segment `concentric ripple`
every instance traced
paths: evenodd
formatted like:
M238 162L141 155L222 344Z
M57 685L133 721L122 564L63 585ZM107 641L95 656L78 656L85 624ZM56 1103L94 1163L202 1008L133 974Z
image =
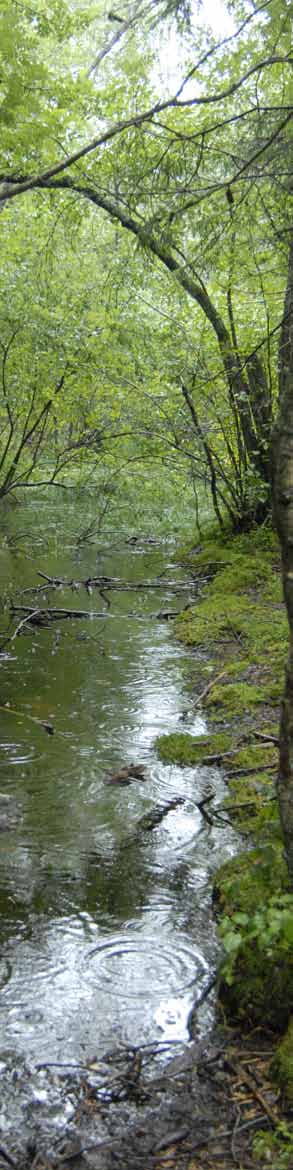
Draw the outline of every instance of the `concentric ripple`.
M201 953L192 946L185 945L179 938L174 946L174 941L160 942L157 937L132 937L118 936L100 944L88 953L87 959L91 961L91 976L95 983L105 991L120 996L124 999L138 1000L149 995L154 999L161 999L162 994L176 994L184 992L202 978L207 969L207 965Z
M0 743L0 767L17 766L29 763L31 760L39 758L35 750L34 745L29 745L25 751L22 744L11 742ZM2 752L3 754L3 758L1 758Z

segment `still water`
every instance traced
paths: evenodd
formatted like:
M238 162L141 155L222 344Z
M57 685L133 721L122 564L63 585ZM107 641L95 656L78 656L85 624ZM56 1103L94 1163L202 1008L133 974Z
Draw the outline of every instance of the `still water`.
M0 970L1 1010L0 1073L9 1061L88 1061L117 1044L188 1040L187 1019L192 1005L208 981L216 963L216 944L210 897L210 877L218 862L233 852L233 835L228 828L206 826L196 804L211 783L218 803L226 790L220 771L162 765L154 748L157 734L182 729L181 712L191 703L187 683L195 659L175 641L173 624L157 617L160 610L181 609L194 594L182 568L172 563L173 544L126 543L121 533L113 532L107 541L77 548L76 535L88 518L87 500L65 501L29 502L6 513L1 561L2 591L19 604L60 606L97 612L103 616L55 622L49 629L26 629L2 652L0 703L0 871L1 947ZM90 596L84 587L33 594L19 592L41 583L38 571L79 580L102 573L130 583L133 588L101 596L96 588ZM124 788L106 786L107 773L133 761L146 765L147 777ZM179 795L185 799L150 832L139 831L141 816ZM135 587L160 575L160 581L183 583L177 594L166 584L155 589ZM206 729L200 712L183 726L195 735ZM48 735L37 720L52 722L55 735ZM210 1009L204 1005L200 1027L208 1027ZM2 643L7 624L2 614Z

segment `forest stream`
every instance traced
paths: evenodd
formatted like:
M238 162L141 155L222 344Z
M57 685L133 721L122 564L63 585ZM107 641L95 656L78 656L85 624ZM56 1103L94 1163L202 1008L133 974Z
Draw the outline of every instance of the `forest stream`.
M193 1041L189 1015L198 999L203 999L196 1016L196 1038L205 1040L213 1024L213 995L204 996L217 965L217 942L211 902L211 878L218 864L235 852L235 835L230 827L208 825L197 805L210 786L216 793L215 804L222 802L226 784L220 769L182 768L159 763L154 744L158 734L182 729L182 712L189 711L183 728L197 735L206 729L202 715L192 711L190 680L196 661L175 639L172 623L158 614L181 609L197 593L180 565L173 565L173 544L142 537L132 543L117 530L95 544L77 544L76 534L86 523L89 511L85 496L69 501L30 500L6 513L6 548L1 551L2 592L19 605L58 606L103 615L54 621L48 628L25 626L14 640L7 644L8 617L2 613L1 756L0 806L1 1006L0 1077L1 1088L0 1139L13 1158L39 1143L46 1153L68 1133L77 1135L77 1100L82 1079L100 1102L99 1142L110 1138L103 1112L123 1054L148 1054L147 1076L158 1075L174 1055L184 1057ZM43 584L38 572L78 582L99 575L118 579L129 587L87 590L82 586L32 591ZM145 775L124 786L107 784L110 774L133 762L145 767ZM147 832L143 819L171 803L173 807ZM87 1130L89 1146L96 1150L97 1132ZM86 1165L97 1165L88 1151Z

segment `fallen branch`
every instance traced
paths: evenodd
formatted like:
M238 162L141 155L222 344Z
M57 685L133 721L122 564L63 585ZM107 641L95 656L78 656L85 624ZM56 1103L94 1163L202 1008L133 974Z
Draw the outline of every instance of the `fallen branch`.
M213 800L216 793L212 792L207 795L201 800L196 803L198 809L201 813L203 818L208 824L212 826L214 822L213 816L212 818L207 811L205 806Z
M118 591L129 591L147 589L166 589L171 590L176 593L189 588L194 589L195 585L194 579L178 581L163 579L162 574L152 580L147 580L136 582L128 582L118 578L103 575L81 579L68 579L60 577L51 577L39 569L38 574L46 584L47 582L47 588L71 588L71 589L83 587L87 589L94 587L108 589L115 589ZM39 591L46 588L45 584L42 586L31 586L29 590L19 592L29 592Z
M0 710L5 712L10 713L22 718L27 719L42 727L48 734L53 735L54 733L54 728L51 722L42 720L35 716L33 716L26 712L12 708L9 704L0 706Z
M279 739L278 737L268 733L263 733L259 731L254 731L254 736L259 739L263 742L271 742L277 746L279 746Z
M201 757L199 762L201 766L211 766L223 762L225 765L226 760L238 754L241 750L241 744L238 744L235 748ZM260 743L253 746L260 749L264 747L263 743ZM260 770L257 765L256 770Z
M227 779L229 779L238 776L251 774L251 775L271 770L273 771L277 769L277 763L276 762L263 765L257 766L257 763L254 767L240 768L232 769L226 772Z
M197 698L192 705L192 707L197 707L206 697L210 692L213 687L217 683L226 676L227 671L223 671L210 682L204 690Z
M80 619L96 617L105 618L105 612L70 609L59 607L35 610L33 607L19 606L12 604L11 609L12 613L22 612L27 615L25 620L33 625L46 625L48 621L61 620L67 618L76 618Z
M0 649L2 650L8 643L12 643L18 635L23 627L27 624L31 622L33 617L36 617L40 611L36 608L31 615L25 617L21 620L12 634L7 636L1 645Z

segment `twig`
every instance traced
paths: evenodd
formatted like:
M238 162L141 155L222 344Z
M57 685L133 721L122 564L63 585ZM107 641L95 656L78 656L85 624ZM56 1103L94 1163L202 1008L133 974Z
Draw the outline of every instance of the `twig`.
M278 1125L279 1120L277 1113L266 1100L262 1092L254 1083L252 1078L242 1066L237 1062L230 1058L228 1058L226 1062L228 1066L239 1078L244 1084L248 1086L252 1094L268 1117L274 1126Z
M88 1072L91 1070L87 1064L72 1063L68 1062L39 1062L35 1067L37 1071L49 1068L68 1069L77 1071L82 1070Z
M241 745L238 744L235 748L213 754L206 756L200 757L200 765L209 766L223 761L225 765L226 759L233 757L238 754L241 750ZM261 749L263 746L263 744L257 744L253 747ZM259 770L257 766L257 770Z
M22 628L32 620L32 618L37 616L37 614L41 612L39 609L35 609L30 615L21 620L12 634L7 636L1 644L0 651L2 651L4 647L8 644L13 642L19 633Z
M268 734L263 733L259 731L254 731L254 733L255 737L261 739L262 741L275 743L274 744L279 747L279 739L278 737L268 733Z
M42 571L38 571L38 575L43 579L49 583L51 585L55 587L62 584L66 585L68 583L68 584L72 584L72 582L68 582L67 583L65 579L59 578L51 577L43 572Z
M211 681L201 694L200 694L192 705L192 707L197 707L200 703L200 702L204 700L211 690L216 683L220 681L225 676L227 672L223 671Z
M189 1136L189 1130L186 1126L180 1130L175 1132L170 1132L163 1137L158 1144L154 1147L153 1153L158 1153L162 1150L179 1143Z
M264 772L269 770L273 771L277 769L277 763L271 763L264 765L257 765L257 764L253 767L232 769L226 772L226 775L228 779L232 778L239 775L243 775L256 774L259 772Z
M41 612L39 609L35 609L31 614L21 620L11 637L8 639L12 642L16 637L24 626Z
M48 721L44 721L35 716L33 716L26 712L19 710L15 709L7 704L5 705L0 705L0 710L9 713L16 715L24 719L27 719L42 727L49 734L54 734L54 728L52 724Z
M236 1117L231 1138L231 1150L233 1158L236 1163L238 1161L236 1147L236 1139L241 1119L241 1111L239 1107L237 1107L236 1112Z

